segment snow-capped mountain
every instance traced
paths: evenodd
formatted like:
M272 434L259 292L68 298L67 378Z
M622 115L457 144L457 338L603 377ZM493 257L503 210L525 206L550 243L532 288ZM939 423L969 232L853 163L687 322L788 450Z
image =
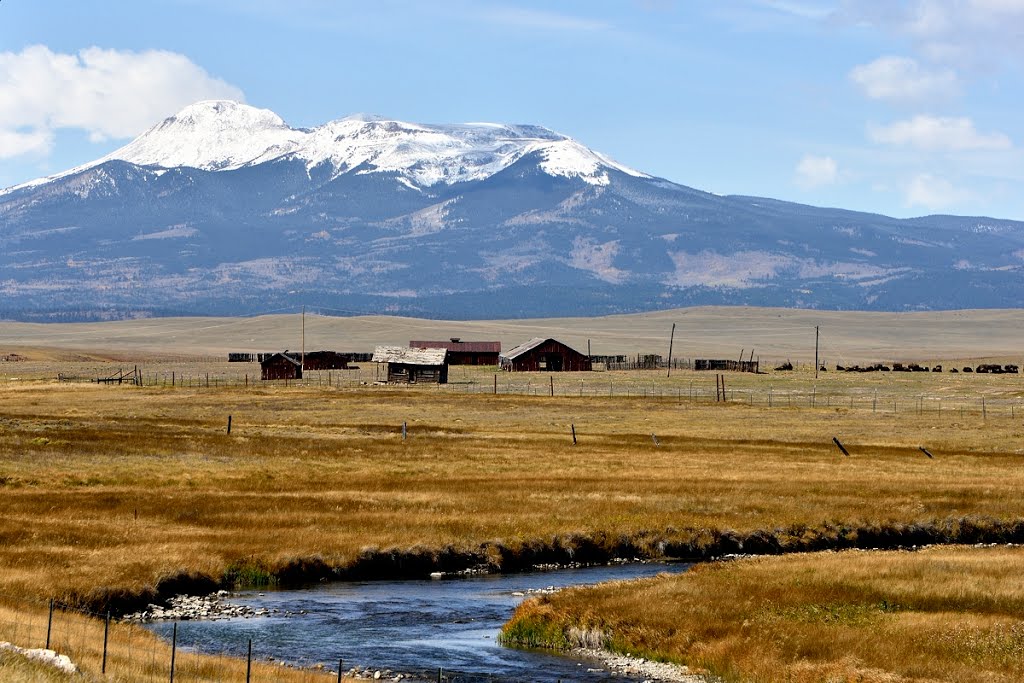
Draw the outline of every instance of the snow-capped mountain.
M994 219L938 216L907 220L744 197L717 197L630 169L568 137L539 126L490 124L424 125L356 114L311 129L291 128L275 113L226 100L192 104L106 157L74 169L0 192L0 290L4 295L0 316L33 318L174 313L249 313L302 303L355 312L383 311L450 317L592 314L707 303L735 303L842 308L913 309L1020 305L1024 262L1024 224Z
M146 167L172 168L184 166L209 171L233 170L279 160L297 160L304 163L308 172L326 165L334 177L347 173L393 172L411 187L429 187L440 183L451 184L484 179L508 167L526 155L537 153L542 159L540 167L551 176L578 177L594 185L608 184L607 168L638 177L649 177L615 162L569 138L539 126L514 126L485 123L453 125L422 125L359 114L340 119L312 129L291 128L274 112L231 101L201 101L162 121L124 147L99 160L72 170L77 173L115 159ZM67 176L67 172L44 180Z

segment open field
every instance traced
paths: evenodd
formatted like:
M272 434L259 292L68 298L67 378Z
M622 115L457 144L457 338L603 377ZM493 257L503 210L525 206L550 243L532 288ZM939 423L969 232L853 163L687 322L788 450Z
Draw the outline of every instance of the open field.
M917 552L856 552L803 554L700 565L685 574L567 590L555 595L534 598L522 605L504 631L505 639L566 648L578 640L599 641L619 651L706 668L728 681L816 683L826 681L898 682L903 681L1010 682L1024 680L1024 547L933 547Z
M319 558L328 567L351 567L373 549L453 549L452 564L477 560L515 567L516 554L560 535L603 536L611 546L630 538L640 551L656 554L658 542L685 546L709 529L749 532L807 527L798 534L837 533L835 528L940 523L950 518L1024 519L1021 426L1011 415L975 412L876 413L839 406L789 407L681 401L675 397L511 396L371 388L344 390L322 387L179 388L22 383L0 389L0 565L0 593L51 597L97 606L144 594L163 576L196 572L217 581L242 566L285 574L297 559ZM844 459L830 440L837 434L854 455ZM1021 384L1018 376L1003 376L1004 391ZM231 437L224 432L229 413L235 422ZM928 460L917 448L923 444L937 457ZM580 445L572 446L570 426L575 425ZM408 423L409 440L402 442L401 423Z
M187 321L142 321L94 326L106 346L87 343L88 336L48 327L13 344L1 325L0 354L18 353L23 360L0 363L0 602L37 621L46 616L37 600L53 598L98 610L125 610L185 589L206 590L218 585L376 576L418 576L479 565L512 571L543 562L630 556L711 556L743 550L770 553L821 548L882 547L933 541L1024 540L1023 376L932 373L813 374L813 321L774 346L779 356L803 363L794 373L727 374L728 402L714 402L715 373L643 371L547 374L495 373L493 368L453 368L449 387L376 387L373 363L348 372L310 373L301 385L255 382L259 365L211 360L207 354L299 346L275 337L295 316L241 332L261 341L239 347L240 338L195 328L179 343L169 326ZM1015 312L926 314L912 333L850 315L848 338L823 332L823 357L832 343L843 363L901 359L960 366L991 359L1015 364L1022 314ZM307 347L352 350L419 337L495 338L494 329L396 321L388 336L373 328L349 343L318 343L316 326L344 320L307 318ZM661 352L672 317L613 319L595 353ZM707 347L680 345L682 318L675 345L680 356L725 357L714 315L738 330L718 309L699 309ZM144 387L91 384L87 379L139 365ZM650 344L612 347L650 322ZM959 315L967 322L941 333L927 325L947 325ZM738 318L764 334L768 320ZM831 441L838 436L852 454L844 458ZM516 327L513 335L560 334ZM255 325L249 319L225 321L227 327Z
M821 328L821 357L831 364L977 358L1020 356L1020 341L1024 334L1024 310L975 310L910 313L843 312L743 307L703 307L593 318L475 321L439 321L386 316L336 317L306 315L306 350L370 351L378 344L407 344L410 339L446 339L451 338L500 340L505 350L536 336L555 337L585 353L589 338L593 354L667 353L670 327L677 322L674 356L685 358L738 358L741 349L754 352L767 363L786 359L813 364L815 325ZM0 356L23 349L70 350L86 356L102 352L136 360L140 354L225 357L228 352L258 352L300 348L302 341L300 315L269 315L249 318L173 318L75 324L0 323Z

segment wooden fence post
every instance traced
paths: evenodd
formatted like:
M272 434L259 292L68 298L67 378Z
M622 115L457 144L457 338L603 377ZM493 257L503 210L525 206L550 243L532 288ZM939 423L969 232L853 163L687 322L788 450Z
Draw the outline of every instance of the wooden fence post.
M170 666L170 683L174 683L176 649L177 631L177 622L174 621L172 633L172 646Z
M54 605L54 600L51 598L49 602L49 614L47 628L46 640L45 649L50 649L51 636L52 628Z
M105 675L106 670L108 647L108 639L110 620L109 610L106 615L104 629L103 652L102 658L101 673Z

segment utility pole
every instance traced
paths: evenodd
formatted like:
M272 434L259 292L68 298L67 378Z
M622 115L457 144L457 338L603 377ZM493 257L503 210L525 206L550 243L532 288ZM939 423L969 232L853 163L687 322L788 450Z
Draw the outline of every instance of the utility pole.
M673 323L670 335L670 342L668 354L668 368L667 377L671 377L672 354L674 338L674 331L676 327L676 323Z
M301 352L300 359L301 369L304 373L305 369L304 361L305 349L305 307L303 304L302 308L301 325Z
M818 379L819 367L819 326L814 327L816 331L815 348L815 378Z

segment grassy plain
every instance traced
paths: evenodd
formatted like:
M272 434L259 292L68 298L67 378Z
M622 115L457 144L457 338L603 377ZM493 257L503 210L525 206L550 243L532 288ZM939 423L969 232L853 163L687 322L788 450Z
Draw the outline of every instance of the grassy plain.
M941 412L878 413L841 406L756 406L687 400L668 392L657 397L499 396L378 388L344 390L322 387L177 388L28 383L0 388L0 565L0 591L102 605L106 594L141 592L162 576L191 571L219 579L231 565L254 564L276 573L295 559L317 557L330 566L349 566L369 549L444 549L479 553L485 541L513 548L563 535L604 533L612 539L653 533L668 541L685 541L700 529L750 531L831 525L923 524L958 517L1024 518L1021 424L1008 414ZM854 456L843 458L830 440L837 434ZM988 377L1009 392L1019 377ZM917 448L923 444L937 457L929 460ZM233 434L226 435L227 415L233 415ZM572 446L571 425L575 425L580 445ZM401 440L401 423L408 423L408 441Z
M505 569L591 547L642 554L714 547L715 538L761 539L782 551L821 543L856 544L858 538L905 538L906 529L936 529L953 540L962 528L993 531L1024 519L1021 375L986 376L940 373L824 374L815 380L811 369L755 376L726 373L730 402L715 403L713 373L614 372L559 375L551 398L549 375L498 375L498 395L493 395L494 369L453 369L451 386L398 389L373 386L373 366L345 374L310 375L301 387L252 382L258 366L209 362L182 355L126 349L83 352L67 346L18 346L26 360L2 364L0 383L0 603L24 613L27 599L56 599L95 608L123 605L168 589L168 579L190 575L213 582L297 577L344 568L414 572L481 561ZM147 387L57 382L57 373L87 378L136 364L144 369ZM1019 363L1001 334L975 356ZM906 360L950 363L951 349L907 350ZM837 435L852 453L843 458L831 441ZM81 350L83 337L76 333L66 341ZM886 360L872 350L857 358Z
M916 681L955 681L959 683L1011 682L1024 680L1024 547L967 548L934 546L917 552L860 552L822 553L753 558L697 566L685 574L574 589L530 600L521 606L503 633L508 640L560 646L583 640L604 642L609 647L647 657L678 661L713 672L727 681L817 683L823 681L903 682Z

